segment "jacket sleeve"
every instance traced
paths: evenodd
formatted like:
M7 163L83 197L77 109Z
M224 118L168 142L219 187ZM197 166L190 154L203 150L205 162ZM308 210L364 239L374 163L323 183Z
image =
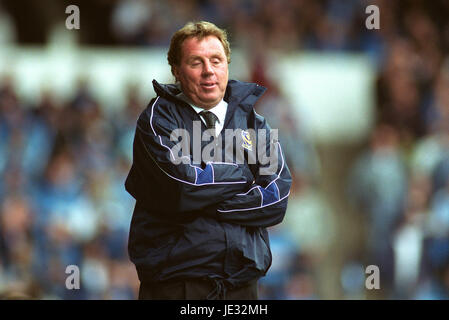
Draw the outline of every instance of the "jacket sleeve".
M261 158L259 156L253 173L255 177L255 182L246 192L238 194L229 199L225 200L218 206L217 213L220 220L245 226L266 227L280 223L283 219L286 211L288 198L290 192L291 182L291 175L281 148L280 142L276 139L270 138L270 127L263 118L257 115L259 125L255 127L265 129L266 136L258 139L264 138L266 142L264 143L269 160L269 165L263 165L266 161L261 162Z
M156 98L141 115L138 120L133 145L133 163L125 184L126 189L137 201L156 212L175 213L186 212L209 208L218 203L233 196L246 189L252 177L246 172L244 167L235 164L221 163L209 163L203 167L192 165L192 158L190 154L186 163L176 163L174 150L176 143L170 139L172 130L179 128L169 108Z

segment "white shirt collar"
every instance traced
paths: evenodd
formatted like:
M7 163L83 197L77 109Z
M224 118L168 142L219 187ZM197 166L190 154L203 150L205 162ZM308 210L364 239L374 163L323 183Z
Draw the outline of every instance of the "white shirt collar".
M177 95L177 97L183 100L189 104L198 114L203 111L209 111L213 113L217 116L218 120L218 124L221 128L223 127L226 114L227 110L227 102L226 102L222 99L217 105L212 108L207 110L196 106L187 98L183 92L182 92Z

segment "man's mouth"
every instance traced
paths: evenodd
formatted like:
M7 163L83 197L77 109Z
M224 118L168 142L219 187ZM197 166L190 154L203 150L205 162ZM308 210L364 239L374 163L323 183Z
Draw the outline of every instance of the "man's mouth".
M202 88L209 89L215 88L216 84L215 82L204 82L206 83L202 83L200 84Z

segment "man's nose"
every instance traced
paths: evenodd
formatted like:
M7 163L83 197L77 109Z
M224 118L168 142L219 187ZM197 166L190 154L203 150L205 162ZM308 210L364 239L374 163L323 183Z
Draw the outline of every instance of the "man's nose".
M214 73L214 71L212 67L212 64L208 61L206 61L203 66L203 75L206 76L210 75Z

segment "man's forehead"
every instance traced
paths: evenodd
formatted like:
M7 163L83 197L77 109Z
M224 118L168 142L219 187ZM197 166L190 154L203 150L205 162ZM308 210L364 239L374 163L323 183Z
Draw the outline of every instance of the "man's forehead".
M184 54L193 55L196 53L200 53L206 51L209 53L224 53L224 48L220 40L215 36L211 35L202 38L194 37L190 37L184 40L181 48Z

